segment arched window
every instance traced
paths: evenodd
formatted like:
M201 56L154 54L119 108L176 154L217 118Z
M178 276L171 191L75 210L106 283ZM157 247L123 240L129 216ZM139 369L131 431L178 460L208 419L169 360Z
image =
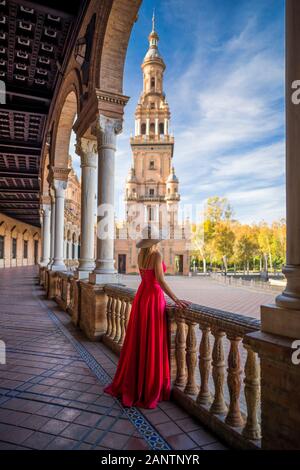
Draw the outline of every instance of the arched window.
M146 125L144 122L141 126L141 134L144 135L146 134Z
M154 89L155 87L155 79L153 76L151 79L151 89Z
M15 259L16 259L17 255L17 240L16 238L12 238L12 258Z
M159 131L160 135L164 134L164 123L160 123L159 126Z
M4 259L4 249L5 237L2 235L0 235L0 259Z
M75 251L76 237L75 233L73 233L72 240L72 259L75 259L75 253L76 255Z

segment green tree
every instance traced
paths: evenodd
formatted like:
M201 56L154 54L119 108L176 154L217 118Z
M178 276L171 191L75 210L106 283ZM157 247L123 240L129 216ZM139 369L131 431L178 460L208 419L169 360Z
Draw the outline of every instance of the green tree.
M243 263L244 274L247 267L247 274L249 274L249 268L250 260L254 258L258 251L259 247L256 234L254 228L247 225L238 226L239 228L236 234L235 251L235 255L237 259Z
M215 243L216 251L218 256L222 261L224 266L225 274L227 274L228 267L228 263L232 257L234 252L235 235L228 221L221 221L216 225L215 236Z

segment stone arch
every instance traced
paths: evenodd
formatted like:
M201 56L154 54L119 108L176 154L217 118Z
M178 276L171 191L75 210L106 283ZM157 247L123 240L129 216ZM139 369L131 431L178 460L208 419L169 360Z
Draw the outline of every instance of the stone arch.
M80 75L79 71L74 68L65 77L55 102L55 106L51 113L55 120L52 122L51 129L50 164L55 167L62 168L68 168L68 161L70 137L76 115L79 115L81 106L81 99L83 91Z
M31 234L28 229L25 229L22 234L22 236L23 240L28 241L29 241Z
M114 0L108 19L104 37L99 38L102 42L95 45L96 57L95 56L96 64L94 71L94 81L96 88L112 93L123 94L123 79L124 67L129 39L133 25L136 20L138 11L142 0ZM98 51L102 49L101 54Z
M42 159L41 171L40 176L41 174L41 195L48 196L49 194L49 163L50 165L49 156L49 147L47 144L46 148L43 160Z
M51 160L54 167L67 169L68 167L69 148L71 135L72 130L76 114L78 113L78 103L76 94L74 90L71 90L67 95L64 101L63 105L59 114L59 117L54 127L54 141L52 147L52 151Z
M12 226L10 229L10 233L12 238L18 238L16 239L23 237L23 233L22 235L16 226Z
M9 228L6 222L2 221L0 221L0 235L3 236L7 235L7 233L9 230Z
M39 241L41 237L39 232L37 230L36 232L32 232L32 234L33 240L38 241Z

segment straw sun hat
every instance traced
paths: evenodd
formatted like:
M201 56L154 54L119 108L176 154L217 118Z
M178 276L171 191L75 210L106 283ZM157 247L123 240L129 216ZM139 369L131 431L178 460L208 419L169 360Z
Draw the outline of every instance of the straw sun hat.
M149 226L144 227L141 234L141 238L137 241L136 246L138 248L148 248L160 242L161 240L165 239L161 231L154 227L149 225Z

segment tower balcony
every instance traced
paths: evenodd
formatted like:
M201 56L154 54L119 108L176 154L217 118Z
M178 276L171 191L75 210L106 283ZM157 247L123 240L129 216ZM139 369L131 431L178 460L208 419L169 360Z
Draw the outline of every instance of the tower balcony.
M166 195L165 200L168 201L180 201L180 195L178 193L174 194Z
M141 195L143 196L139 196L139 201L142 202L163 202L165 201L165 197L161 195Z
M172 135L166 135L163 134L159 135L141 135L133 137L130 138L130 144L162 144L166 143L170 144L174 144L174 136Z

